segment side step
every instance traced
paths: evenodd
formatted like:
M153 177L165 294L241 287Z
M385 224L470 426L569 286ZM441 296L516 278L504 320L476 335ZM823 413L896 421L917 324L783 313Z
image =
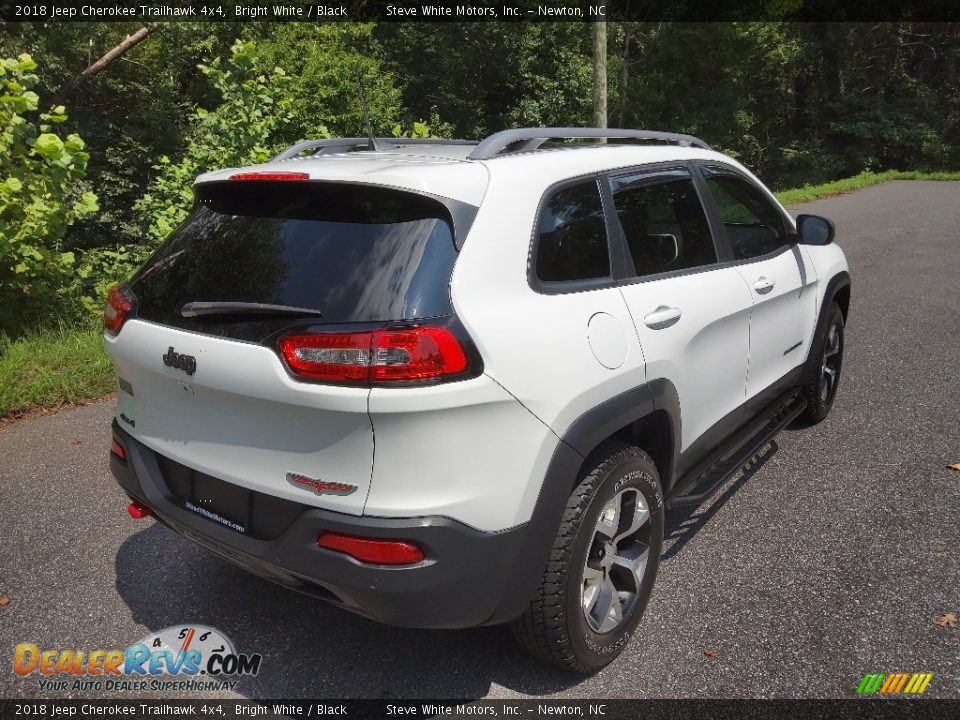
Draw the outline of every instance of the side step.
M771 414L764 413L756 420L739 431L727 442L689 472L679 484L676 491L667 501L667 508L699 505L749 462L754 455L780 431L802 413L808 402L794 390L774 402L771 407L778 408Z

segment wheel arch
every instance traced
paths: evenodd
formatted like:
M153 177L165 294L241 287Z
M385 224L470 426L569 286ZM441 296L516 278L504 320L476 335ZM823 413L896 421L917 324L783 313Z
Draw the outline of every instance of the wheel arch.
M618 440L636 445L651 456L661 477L661 490L666 493L674 480L679 452L681 433L681 423L679 397L675 386L668 379L660 378L646 383L611 398L583 413L561 436L546 470L532 516L526 527L525 543L528 551L515 565L509 598L505 597L490 623L510 621L521 614L535 591L560 525L568 499L578 483L584 466L596 450L609 440Z
M810 363L814 362L813 352L819 338L825 332L825 328L828 318L828 312L833 302L837 302L841 309L845 324L847 320L851 297L852 282L848 271L839 271L828 282L825 289L807 358L807 363L805 367L809 370Z

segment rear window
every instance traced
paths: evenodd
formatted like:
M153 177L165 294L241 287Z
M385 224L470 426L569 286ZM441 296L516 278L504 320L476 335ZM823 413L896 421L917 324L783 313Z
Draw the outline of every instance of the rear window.
M456 253L449 212L441 202L415 193L361 185L309 182L230 181L197 186L195 209L130 283L139 300L139 318L185 329L257 341L297 320L287 316L209 315L184 319L181 307L188 302L239 302L284 305L321 311L323 323L407 320L447 315L452 312L448 288Z

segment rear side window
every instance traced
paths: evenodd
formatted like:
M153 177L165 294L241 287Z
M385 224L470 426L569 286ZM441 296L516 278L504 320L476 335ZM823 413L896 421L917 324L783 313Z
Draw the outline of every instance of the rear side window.
M770 253L787 244L787 233L781 213L760 190L742 178L704 167L707 185L719 212L736 259L750 259Z
M181 328L257 341L291 322L290 318L209 316L196 318L182 318L181 307L188 302L238 302L279 304L322 311L322 322L356 322L417 319L451 314L449 283L456 254L449 213L440 202L413 193L361 185L309 182L229 181L198 186L194 210L132 281L141 318Z
M610 263L604 214L597 181L592 179L555 190L546 199L541 209L536 250L536 277L543 282L563 282L602 279L610 276Z
M648 173L612 178L613 202L637 275L642 276L687 269L716 263L718 258L706 215L690 175L685 169L653 174Z

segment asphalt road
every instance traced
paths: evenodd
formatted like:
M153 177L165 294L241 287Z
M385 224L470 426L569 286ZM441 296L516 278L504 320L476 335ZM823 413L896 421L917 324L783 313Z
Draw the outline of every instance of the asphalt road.
M960 614L960 473L944 468L960 458L960 183L895 182L799 208L833 217L855 278L843 378L832 415L817 428L786 430L756 463L693 515L671 514L667 549L653 597L636 637L619 660L591 679L563 674L520 654L502 627L462 631L410 631L381 626L249 576L150 521L132 521L106 466L112 405L105 402L0 428L0 591L12 601L0 610L0 697L38 695L36 676L23 680L11 672L13 646L24 641L51 648L123 648L151 631L186 622L206 623L227 632L241 651L264 653L262 673L239 686L239 697L373 697L498 698L534 695L581 697L850 697L865 672L932 672L928 697L960 697L960 629L934 624L943 613Z

